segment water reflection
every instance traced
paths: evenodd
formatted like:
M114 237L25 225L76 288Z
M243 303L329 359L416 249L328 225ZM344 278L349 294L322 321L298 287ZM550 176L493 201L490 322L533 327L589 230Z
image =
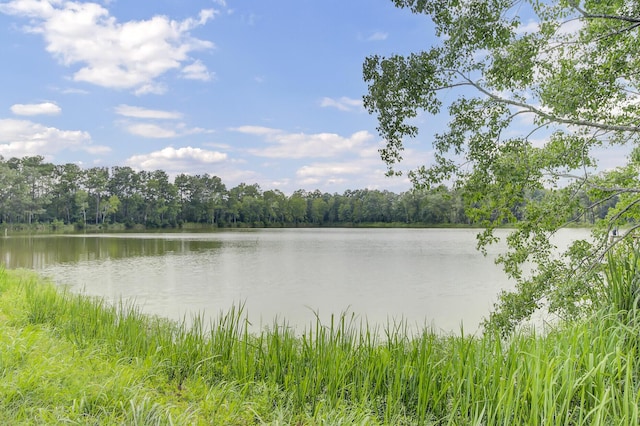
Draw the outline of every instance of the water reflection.
M274 318L283 318L299 328L315 321L316 312L325 322L329 315L349 311L372 324L384 324L391 319L402 318L415 325L433 324L436 328L456 332L463 321L466 330L472 331L489 312L498 293L513 286L492 259L504 246L492 246L486 258L476 250L475 229L266 229L249 231L223 231L212 233L120 234L57 236L21 236L0 238L0 261L10 268L32 268L73 290L115 301L122 299L134 301L146 312L180 320L195 313L215 316L230 309L232 305L244 304L250 320L256 329L271 324ZM567 230L557 235L562 243L584 236L585 230Z
M63 264L93 261L115 260L129 258L155 256L164 256L171 253L182 254L195 253L219 248L223 245L220 241L201 239L155 237L130 235L125 236L91 235L64 235L62 236L13 236L0 238L0 260L6 268L26 268L40 270L52 264Z

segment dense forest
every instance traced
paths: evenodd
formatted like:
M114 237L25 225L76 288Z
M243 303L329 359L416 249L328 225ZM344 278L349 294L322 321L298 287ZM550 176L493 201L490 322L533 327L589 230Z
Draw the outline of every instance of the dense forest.
M263 190L256 184L242 184L228 189L218 176L179 174L172 182L165 170L137 171L127 166L82 168L72 163L57 165L45 162L42 156L6 159L0 158L0 224L75 224L78 229L90 225L121 224L130 228L141 225L148 228L177 227L187 223L197 223L223 227L242 226L353 226L377 223L422 225L473 224L466 211L462 195L443 186L433 190L415 189L399 194L387 191L363 189L346 191L342 194L332 194L313 191L298 190L289 196L278 190ZM600 206L588 217L582 217L580 221L589 222L606 214L607 206ZM531 195L530 199L542 198L546 194L542 191ZM514 206L514 216L518 217L518 206Z

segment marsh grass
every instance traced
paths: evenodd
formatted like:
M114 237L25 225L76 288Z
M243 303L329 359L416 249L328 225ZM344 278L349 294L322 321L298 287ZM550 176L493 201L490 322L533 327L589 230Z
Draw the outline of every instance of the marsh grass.
M610 251L607 255L607 262L604 271L606 285L604 289L604 294L608 302L608 305L618 312L627 312L640 309L640 249L637 247L630 247L624 246L621 250L615 253Z
M113 305L50 285L24 272L0 271L0 422L12 418L24 423L165 424L312 424L528 425L639 424L640 418L638 347L640 336L636 309L604 309L586 320L557 326L544 332L522 331L505 340L497 335L438 334L428 329L411 338L404 323L396 322L379 329L357 320L356 315L336 315L326 324L318 318L299 335L283 320L258 333L251 333L242 306L232 308L207 324L201 314L189 320L190 326L142 314L135 305L123 303Z

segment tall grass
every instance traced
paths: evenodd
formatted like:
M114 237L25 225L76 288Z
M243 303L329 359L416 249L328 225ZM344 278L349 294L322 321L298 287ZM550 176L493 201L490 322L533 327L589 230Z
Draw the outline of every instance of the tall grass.
M635 246L629 247L624 245L619 251L607 253L607 263L604 269L605 273L605 283L604 294L607 300L607 305L616 311L627 312L640 309L640 248Z
M177 395L197 386L220 391L208 399L210 417L224 406L213 401L225 392L237 392L236 401L253 401L253 422L291 423L465 425L526 425L639 424L640 418L638 347L640 336L636 309L602 311L582 322L559 325L540 334L532 331L519 332L506 340L492 334L472 336L461 333L442 336L426 328L419 336L411 337L402 321L375 329L351 315L336 315L326 324L318 318L298 335L283 320L258 333L251 333L242 307L235 307L207 324L202 315L194 317L191 327L144 315L132 304L109 305L100 300L71 293L29 278L20 282L24 297L20 322L25 326L47 326L75 348L93 350L118 360L119 365L146 366L147 374ZM152 399L121 393L120 407L139 424L168 422L177 408L161 408ZM95 411L116 405L102 401L98 394L89 399L67 402L69 409ZM0 272L0 294L8 289L9 274ZM7 365L19 364L0 355L0 372L6 375ZM6 409L6 390L0 397L0 409ZM196 401L190 410L201 410Z

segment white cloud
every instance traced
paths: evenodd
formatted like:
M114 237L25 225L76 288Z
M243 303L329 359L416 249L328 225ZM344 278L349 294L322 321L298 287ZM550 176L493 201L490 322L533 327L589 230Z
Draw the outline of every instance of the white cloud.
M53 127L49 127L26 120L6 119L0 119L0 155L7 157L19 157L37 155L52 155L66 149L91 151L100 150L104 151L108 148L91 145L91 138L88 132L75 130L61 130Z
M128 117L136 118L151 119L182 119L182 114L178 112L148 109L140 107L132 106L121 104L115 108L115 112L120 115Z
M345 183L349 182L353 185L351 189L362 188L375 189L383 187L398 191L402 191L406 190L411 186L406 176L390 178L386 176L384 167L381 167L380 161L369 159L359 158L351 161L335 162L319 162L304 166L300 168L296 171L296 186L301 185L308 188L315 187L321 187L325 191L334 191L339 188L344 188Z
M388 33L384 32L376 31L378 32L375 32L368 37L367 36L367 41L382 41L387 39L388 37Z
M334 133L319 133L315 134L295 133L287 133L277 129L255 126L244 126L231 130L265 137L270 146L260 149L249 149L250 153L257 156L273 158L296 158L319 157L330 157L347 152L353 152L361 148L373 136L367 131L359 131L346 138Z
M75 88L54 88L52 89L61 92L59 93L67 94L71 94L88 95L90 92L86 90Z
M122 104L114 108L115 113L122 116L134 119L142 119L142 121L132 120L123 120L119 123L125 130L131 134L148 138L170 138L196 134L210 133L214 131L197 127L189 128L182 122L174 122L168 123L164 121L162 125L157 124L149 121L155 120L177 120L183 118L183 114L178 112L161 110L150 109Z
M299 185L303 185L301 186L308 188L318 187L322 183L321 179L313 178L307 178L297 181L298 186Z
M140 136L148 138L170 138L178 136L178 134L175 130L162 127L158 125L149 123L138 123L129 125L126 128L128 132L134 135Z
M161 95L167 92L167 87L165 84L152 82L152 83L143 84L134 90L134 94L139 96L141 95L152 94Z
M188 135L211 133L215 132L212 130L196 127L189 128L182 122L169 125L169 124L160 125L147 122L142 122L132 123L127 121L120 123L124 128L130 134L147 138L152 138L156 139L180 137Z
M375 32L370 33L367 35L362 33L358 33L356 38L360 41L368 42L372 42L383 41L387 39L389 35L387 32L377 31L373 31Z
M516 34L521 34L536 33L540 30L540 26L539 22L534 21L530 20L530 21L523 25L518 26L516 30Z
M172 147L167 147L159 151L152 152L147 154L133 156L126 160L125 164L138 169L145 170L153 170L160 169L169 172L189 172L195 170L199 170L204 166L208 166L224 162L227 158L227 154L216 151L205 150L200 148L194 148L190 146L176 149Z
M14 114L19 115L27 116L42 115L56 115L61 112L61 108L57 105L51 102L42 102L44 103L32 104L16 104L12 105L10 109Z
M194 80L209 81L213 79L214 74L208 71L205 65L199 60L198 60L187 66L182 69L182 74L184 78Z
M201 11L198 18L189 18L182 21L171 20L165 16L156 16L147 20L119 22L102 6L96 3L53 0L15 0L0 4L0 13L31 18L27 31L43 35L46 43L46 50L64 66L81 65L80 69L73 74L73 80L85 82L108 88L134 90L137 94L162 93L167 89L155 79L171 70L181 70L186 76L202 78L208 72L203 64L188 57L191 52L215 47L212 42L191 37L189 31L204 24L216 15L213 9ZM187 61L192 64L184 66Z
M177 127L181 135L191 135L198 134L211 133L215 133L215 131L210 129L206 129L198 127L189 128L188 129L184 123L180 123Z
M228 144L224 143L210 142L206 142L202 144L205 146L208 146L214 148L223 149L228 151L232 149L232 146Z
M330 97L325 97L321 100L320 105L322 107L333 107L338 109L342 111L346 111L361 110L363 107L363 103L361 99L353 99L346 97L342 97L338 99L328 98Z
M282 133L282 130L276 129L260 126L254 126L246 125L248 126L243 126L235 128L231 128L230 130L239 132L241 133L257 135L265 135L263 136L272 135L277 135Z
M558 34L563 35L574 35L579 34L580 30L584 28L586 21L581 19L569 19L563 22L558 30Z
M381 146L375 145L370 145L372 146L363 147L359 152L360 157L363 158L373 159L378 162L382 161L380 157L380 151Z
M318 163L308 166L304 166L297 170L296 176L303 178L316 177L314 178L325 177L333 177L336 175L349 175L360 174L366 171L364 162L353 162L349 163Z
M83 148L83 149L90 154L95 155L100 155L109 153L113 150L110 147L101 145L90 145Z

